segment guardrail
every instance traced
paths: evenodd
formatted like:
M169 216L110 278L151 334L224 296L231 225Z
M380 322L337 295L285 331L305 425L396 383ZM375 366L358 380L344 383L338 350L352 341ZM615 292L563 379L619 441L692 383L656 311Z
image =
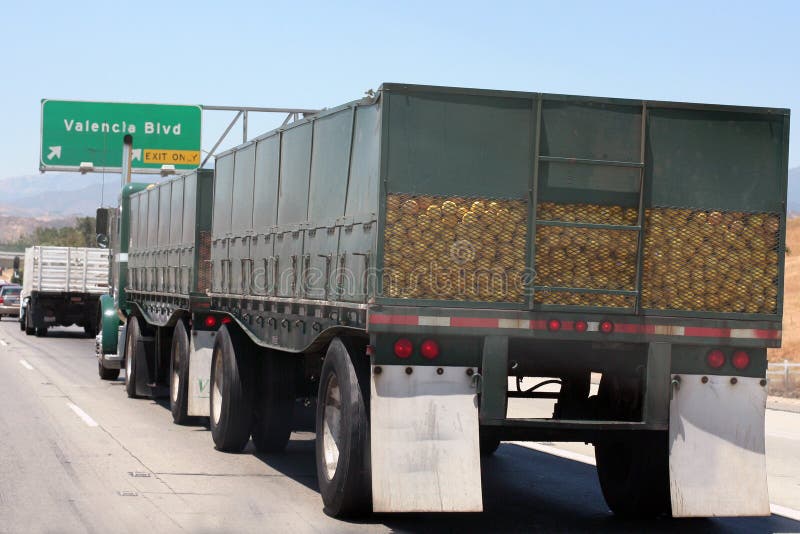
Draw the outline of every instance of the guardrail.
M800 363L792 363L785 359L783 362L771 362L768 364L767 377L769 380L769 388L770 394L780 394L788 396L795 396L800 395Z

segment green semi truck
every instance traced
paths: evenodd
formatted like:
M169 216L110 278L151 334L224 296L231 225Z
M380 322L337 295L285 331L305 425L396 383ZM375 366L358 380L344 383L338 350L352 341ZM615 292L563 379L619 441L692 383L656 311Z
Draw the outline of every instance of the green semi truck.
M325 511L340 518L365 512L478 511L482 509L480 459L504 440L589 442L595 445L599 481L610 509L620 515L729 516L769 514L764 449L767 348L780 346L785 235L789 110L389 84L373 95L286 125L218 156L213 174L205 169L154 186L130 185L123 190L115 251L115 293L103 300L100 371L124 364L128 395L141 397L169 387L173 419L180 424L208 415L214 444L222 451L241 451L251 438L259 451L281 451L290 437L295 399L316 397L316 462ZM508 398L553 403L552 418L510 418ZM590 382L601 375L596 394Z

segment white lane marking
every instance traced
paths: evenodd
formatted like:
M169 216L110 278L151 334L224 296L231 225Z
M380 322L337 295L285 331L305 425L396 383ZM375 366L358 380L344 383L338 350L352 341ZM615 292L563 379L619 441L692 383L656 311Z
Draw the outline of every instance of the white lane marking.
M553 446L529 442L516 442L510 442L511 444L530 449L579 462L591 465L596 465L594 457L558 448Z
M26 360L22 359L20 359L19 362L22 366L29 370L33 370L34 369Z
M557 447L536 443L514 441L509 443L526 448L567 459L591 465L596 465L595 459L591 456L557 448ZM788 518L796 521L800 521L800 511L779 505L770 503L770 510L772 514Z
M800 511L790 508L770 503L770 509L771 513L777 515L785 517L796 521L800 521Z
M68 406L90 427L97 427L98 423L94 420L85 412L81 408L74 404L68 401Z
M8 343L2 339L0 339L0 345L4 346L8 346Z
M796 434L791 434L787 432L775 431L767 432L766 435L768 437L778 438L790 440L795 441L799 441L800 439Z

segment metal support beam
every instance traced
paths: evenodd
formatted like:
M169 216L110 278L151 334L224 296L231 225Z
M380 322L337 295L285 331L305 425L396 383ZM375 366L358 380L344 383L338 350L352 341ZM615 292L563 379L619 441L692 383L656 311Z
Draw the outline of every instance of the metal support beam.
M244 112L240 110L231 122L215 144L209 152L199 167L203 168L205 164L214 154L216 150L228 134L238 120L240 116L242 116Z

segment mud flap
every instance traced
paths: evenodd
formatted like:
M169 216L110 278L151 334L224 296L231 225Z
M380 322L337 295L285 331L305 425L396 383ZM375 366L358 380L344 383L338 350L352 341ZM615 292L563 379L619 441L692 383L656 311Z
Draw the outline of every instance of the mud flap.
M209 416L210 372L215 333L210 331L192 331L190 336L189 379L187 416Z
M770 514L765 457L765 413L767 393L759 378L709 375L705 384L701 375L674 375L672 397L670 405L669 465L672 512L673 517L765 516Z
M373 367L371 386L371 461L373 505L374 512L465 512L482 511L482 500L479 443L479 427L476 389L466 367L443 367L440 375L434 366L406 366L385 365L377 375Z

